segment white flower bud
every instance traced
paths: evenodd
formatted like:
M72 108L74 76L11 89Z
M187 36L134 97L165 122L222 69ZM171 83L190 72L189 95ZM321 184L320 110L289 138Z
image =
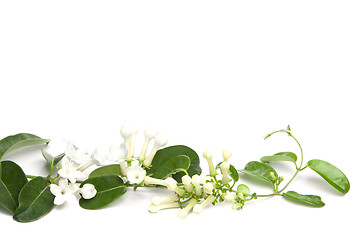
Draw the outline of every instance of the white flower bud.
M209 168L210 176L215 176L217 174L212 161L212 153L210 152L206 149L203 154L203 156L207 161Z
M133 132L134 132L133 128L127 125L123 125L120 130L120 133L121 135L124 139L126 142L130 137Z
M235 197L235 196L229 193L225 193L223 196L223 197L225 201L226 202L230 203L234 201Z
M161 210L166 209L172 208L176 208L180 207L180 206L179 202L168 202L170 203L165 203L158 205L151 204L148 209L148 211L152 213L156 213Z
M226 163L231 156L232 156L232 152L229 150L224 150L222 153L223 158Z
M205 193L210 194L211 194L214 188L213 184L209 182L208 182L204 184L203 187Z
M144 179L144 183L147 185L158 185L167 186L167 184L165 180L153 178L148 176L147 175Z
M194 184L195 188L195 195L200 196L201 194L202 193L200 183L201 185L201 179L199 175L196 174L192 176L192 183Z
M222 175L223 173L222 182L223 184L227 184L229 181L228 175L229 171L230 165L228 162L224 162L220 164L220 168Z
M166 145L167 143L167 138L166 136L161 134L157 134L155 138L154 139L154 144L153 148L150 153L146 158L143 163L144 166L150 166L153 159L156 153L159 148Z
M159 205L165 202L172 202L177 201L179 200L179 196L177 194L173 194L173 195L162 197L157 196L153 197L151 201L152 201L152 204L157 205Z
M144 134L145 138L143 147L141 152L139 156L139 160L142 161L145 159L147 150L148 149L148 145L151 139L152 139L157 135L158 131L150 127L149 127L145 129Z
M191 199L186 207L182 209L178 212L178 217L182 219L185 218L186 218L186 215L187 217L189 211L194 207L197 202L197 200L195 199Z
M185 185L186 189L187 192L191 192L193 191L193 187L191 183L191 177L188 175L184 175L182 178L182 183Z
M84 199L90 199L94 197L95 197L95 196L97 192L93 184L87 184L89 183L85 184L79 189L79 191L80 193Z
M197 214L201 213L205 207L209 205L210 204L215 201L215 197L213 195L209 195L206 199L205 201L200 204L196 204L193 208L193 212Z

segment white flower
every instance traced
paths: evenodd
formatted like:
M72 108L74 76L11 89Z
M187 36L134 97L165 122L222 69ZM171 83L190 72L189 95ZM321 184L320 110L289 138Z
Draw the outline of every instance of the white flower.
M159 205L166 202L170 202L177 201L179 200L179 196L177 194L173 194L173 195L163 197L155 196L151 199L153 205Z
M185 185L186 189L187 192L191 192L193 191L193 187L191 183L191 177L188 175L184 175L182 178L182 183Z
M228 175L230 166L231 165L227 162L222 162L220 165L220 169L222 174L223 174L222 178L222 182L223 184L227 184L229 181Z
M226 163L231 156L232 156L232 152L229 150L224 150L222 153L223 158Z
M195 195L200 196L201 194L202 193L200 183L201 185L201 179L199 175L196 174L192 176L192 183L194 184L195 188Z
M210 194L211 194L214 188L214 185L212 183L208 182L204 184L203 187L205 193Z
M90 157L88 153L83 149L79 148L72 143L70 142L68 142L68 144L67 148L65 152L66 155L70 160L79 164L89 161Z
M182 219L186 217L187 216L189 211L195 206L196 203L197 205L197 200L193 198L189 201L189 202L187 206L179 211L178 212L178 217Z
M207 161L209 168L210 176L215 176L217 173L214 167L212 159L213 156L211 152L210 152L206 149L203 154L203 156Z
M69 179L69 180L71 183L75 183L77 178L84 178L85 176L86 175L82 172L78 170L79 166L80 165L76 163L66 158L61 160L61 167L58 173L62 178Z
M149 127L145 129L144 134L145 138L142 150L139 156L139 160L142 161L145 159L147 150L148 149L148 145L151 139L152 139L157 135L158 131L153 128Z
M79 189L79 193L81 194L84 199L90 199L94 197L95 197L95 196L97 192L94 186L94 185L87 183L83 185L82 188Z
M159 148L166 145L168 140L166 136L162 134L157 134L155 138L154 139L154 144L153 148L150 153L144 161L144 163L143 161L144 166L150 166L153 159L156 153Z
M225 202L232 203L234 201L235 197L235 196L229 193L225 193L223 196L223 197L225 201Z
M205 200L205 201L200 204L196 204L193 208L193 212L197 214L198 214L202 212L204 208L210 204L215 201L215 197L213 195L209 195Z
M138 131L138 130L131 127L127 125L123 125L120 130L120 133L121 135L124 139L125 145L126 143L128 151L127 154L127 160L131 160L134 155L134 151L135 137Z
M110 154L106 156L107 159L111 161L114 161L119 162L125 159L127 155L127 149L125 144L123 142L119 147L115 145L111 145L109 149L109 152Z
M99 156L98 151L96 148L92 153L90 157L91 159L91 160L82 165L78 170L81 171L83 171L89 167L93 165L98 165L98 166L102 164L104 160L104 159Z
M58 185L54 184L50 184L50 189L51 193L55 196L54 200L54 204L56 205L60 205L64 203L66 201L72 201L76 200L76 198L74 194L79 188L78 185L74 184L69 184L67 179L63 178L60 178L58 182Z
M150 205L148 209L148 211L152 213L156 213L161 210L166 209L172 208L176 208L180 207L180 206L179 202L168 202L170 203L165 203L157 205L153 204Z
M126 171L127 178L129 182L133 184L137 184L141 183L144 179L146 175L146 171L139 166L131 166L133 167L128 167Z

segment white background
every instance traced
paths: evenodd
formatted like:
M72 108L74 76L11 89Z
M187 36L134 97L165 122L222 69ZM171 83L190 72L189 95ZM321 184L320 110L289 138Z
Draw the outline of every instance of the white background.
M196 150L200 156L206 147L213 152L215 162L220 161L222 149L232 149L231 163L238 168L243 168L247 162L281 151L293 151L300 155L296 144L289 137L279 134L264 142L263 135L290 125L294 134L303 145L305 160L317 158L331 162L346 173L351 183L351 190L344 197L309 169L302 171L288 189L301 193L320 195L327 206L319 209L295 204L279 197L252 201L240 211L233 211L229 203L207 208L201 215L190 214L186 220L178 220L175 209L153 214L147 212L151 197L157 195L167 195L167 191L132 190L107 208L96 211L83 210L76 203L57 207L45 217L33 223L25 224L16 223L4 209L0 210L0 226L3 237L9 232L29 239L42 238L84 238L101 237L121 239L165 238L239 239L246 238L287 239L339 237L349 239L356 235L359 194L359 87L355 84L359 81L360 51L360 5L358 1L111 1L15 1L0 1L0 101L1 107L0 138L21 132L28 132L53 140L47 149L57 155L64 149L63 139L71 139L90 149L97 147L105 155L109 145L121 143L119 132L121 125L131 123L141 129L151 124L169 137L168 145L185 144ZM27 174L46 174L46 167L41 159L39 147L35 147L6 156L22 166ZM240 180L259 194L271 193L271 187L242 176ZM284 163L274 165L287 181L293 172L292 165ZM143 137L140 131L137 141L139 151ZM201 165L207 174L206 164L202 160Z

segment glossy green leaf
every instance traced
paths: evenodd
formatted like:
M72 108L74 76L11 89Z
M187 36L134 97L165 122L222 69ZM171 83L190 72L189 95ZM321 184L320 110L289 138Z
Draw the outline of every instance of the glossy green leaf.
M115 175L103 175L105 176L100 176L86 179L81 185L82 186L87 183L93 184L97 192L95 197L90 199L86 199L82 198L80 199L79 203L82 208L89 209L98 209L103 207L111 203L120 197L126 192L126 188L121 178Z
M1 205L11 212L14 213L18 205L18 197L20 192L23 187L28 181L23 171L20 166L15 163L11 161L0 161L1 170L0 168L1 173L0 182L0 205Z
M65 155L65 153L60 154L60 155L55 156L55 157L48 153L46 150L42 149L41 152L44 158L50 166L56 166L62 159Z
M160 179L164 179L170 175L175 174L179 172L183 172L187 173L187 170L190 166L190 159L188 156L184 155L180 155L167 159L165 159L159 167L153 170L151 174L152 174L151 177Z
M5 154L12 151L23 147L40 144L47 143L49 143L50 139L43 139L35 135L26 133L18 133L20 134L13 135L6 137L1 140L0 141L0 160L2 159Z
M350 183L348 179L344 173L336 167L333 165L325 161L316 159L314 159L307 162L307 166L316 172L338 191L344 194L348 192L350 188Z
M325 205L324 201L323 203L320 196L314 195L303 195L293 191L289 191L285 193L284 192L284 196L291 199L307 204L313 206L317 207L321 207Z
M268 182L273 183L273 180L270 175L270 172L273 172L277 179L278 175L277 172L269 165L264 163L255 161L248 162L244 169L237 170L240 172L257 178Z
M112 165L108 165L100 167L94 170L90 173L89 178L90 178L107 175L122 175L121 173L121 169L120 164L110 164Z
M182 145L175 145L177 146L172 146L158 150L155 155L150 168L147 170L147 174L149 175L154 173L155 171L159 171L159 168L162 168L164 163L165 162L172 158L180 155L184 155L188 157L190 160L190 166L186 170L189 176L192 176L196 174L200 175L202 171L200 167L200 161L199 157L196 152L192 149L186 146ZM179 182L181 182L181 178L186 174L183 172L179 172L171 176Z
M274 161L287 161L294 162L294 164L297 160L297 155L291 152L279 152L281 153L277 153L271 156L265 156L260 159L262 161L260 162L266 163Z
M243 193L244 196L249 196L251 195L250 190L245 184L239 184L237 188L237 192L239 193Z
M239 176L238 172L234 166L232 165L230 165L229 172L230 177L235 181L233 182L237 182L239 180Z
M19 196L19 207L17 208L13 217L16 221L23 222L29 222L37 220L45 215L51 211L54 205L54 195L50 191L47 181L42 177L37 177L26 183L22 189Z

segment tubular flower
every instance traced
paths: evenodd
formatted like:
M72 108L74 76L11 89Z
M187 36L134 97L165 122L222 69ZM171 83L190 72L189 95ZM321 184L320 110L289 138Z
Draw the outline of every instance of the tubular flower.
M172 208L179 208L180 206L179 202L168 202L170 203L165 203L158 205L151 204L148 209L148 211L152 213L156 213L160 211L160 210Z
M167 184L166 180L158 179L147 176L144 179L144 183L147 185L156 185L167 186Z
M212 161L212 153L207 150L205 150L203 154L203 156L207 161L209 168L210 176L215 176L217 174Z
M225 202L232 203L234 201L235 197L235 196L229 193L225 193L223 196L223 197L225 201Z
M192 176L192 183L194 184L195 188L195 194L196 196L200 196L202 194L201 185L200 187L201 182L201 179L199 175L196 174Z
M191 199L186 207L182 209L178 212L178 217L182 219L185 218L186 218L186 217L191 209L195 206L196 203L197 205L197 200L193 198L194 199Z
M208 182L204 184L203 187L205 193L210 194L211 194L214 188L214 185L212 183Z
M205 207L209 205L210 204L215 201L215 196L211 195L209 195L205 200L205 201L200 204L196 204L193 208L193 212L197 214L201 213Z
M97 192L94 186L94 185L88 183L81 186L83 187L79 189L79 193L81 194L84 199L90 199L94 197L95 197L95 196Z
M185 193L185 191L177 186L177 181L172 178L168 178L165 180L167 188L171 191L173 191L179 195L179 196L183 196Z
M182 178L182 182L185 186L187 192L193 192L193 187L191 183L191 177L188 175L184 175Z
M156 153L159 148L166 145L167 143L167 137L161 134L157 134L155 138L154 139L154 144L153 148L150 153L145 160L144 159L143 165L147 167L150 166L153 159Z
M227 162L223 162L222 164L221 162L220 169L223 176L222 177L222 182L223 184L227 184L229 181L228 173L229 173L230 164Z
M179 200L179 196L177 194L173 194L173 195L162 197L156 196L152 198L152 201L151 199L153 205L159 205L166 202L172 202L177 201Z
M223 158L226 163L231 156L232 156L232 152L229 150L224 150L222 153Z
M151 139L152 139L157 135L158 131L150 127L149 127L145 129L144 134L145 138L143 147L141 152L139 156L139 160L141 161L145 160L146 154L148 147L148 145Z

